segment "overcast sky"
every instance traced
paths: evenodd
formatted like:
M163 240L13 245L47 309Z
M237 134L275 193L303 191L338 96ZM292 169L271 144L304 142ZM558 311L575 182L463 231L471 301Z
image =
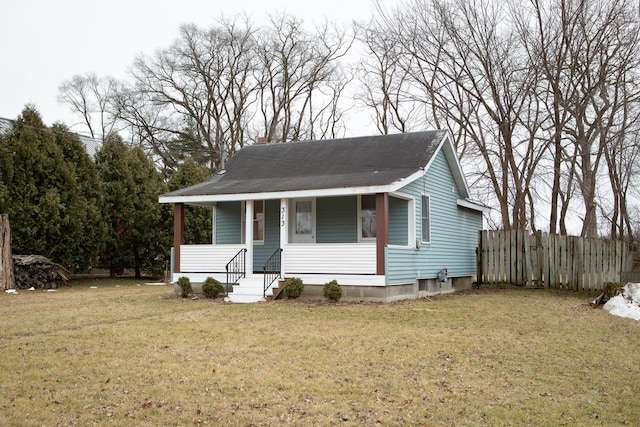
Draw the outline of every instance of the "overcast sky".
M151 1L123 0L98 1L82 0L0 0L0 117L15 119L27 103L33 103L38 109L47 125L60 120L78 131L83 131L82 126L73 126L73 117L67 107L57 102L58 85L75 75L93 72L100 76L124 78L136 55L142 53L152 54L156 49L167 47L177 37L179 26L184 23L195 23L201 26L208 26L223 14L249 13L256 24L270 13L286 12L303 19L308 23L326 18L348 25L354 20L367 20L374 10L374 0L324 0L308 2L297 0L185 0L177 1L155 0ZM379 0L386 6L397 3L401 0Z

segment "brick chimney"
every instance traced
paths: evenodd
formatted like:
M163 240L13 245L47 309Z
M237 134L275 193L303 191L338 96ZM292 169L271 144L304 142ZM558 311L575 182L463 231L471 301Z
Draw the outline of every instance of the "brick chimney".
M266 137L258 137L256 142L259 144L267 144L268 142Z

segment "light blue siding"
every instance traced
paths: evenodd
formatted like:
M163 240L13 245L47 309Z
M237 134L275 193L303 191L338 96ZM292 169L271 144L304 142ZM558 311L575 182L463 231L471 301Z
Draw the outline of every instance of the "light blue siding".
M243 213L241 209L241 202L218 202L216 210L216 227L215 231L217 244L240 244L242 237L242 219Z
M389 197L389 245L400 245L404 246L408 245L408 206L409 204L407 200L394 197Z
M358 209L356 196L345 196L339 197L318 198L316 201L316 243L357 243L357 219Z
M459 207L456 202L460 196L444 154L440 150L424 177L402 188L399 192L413 197L415 201L416 239L421 240L421 196L426 193L430 198L431 243L422 244L417 248L406 249L402 248L387 248L386 270L388 284L413 283L419 278L435 278L441 269L447 268L450 277L458 277L474 275L476 271L476 260L477 232L482 229L482 213Z
M260 244L256 243L254 245L254 271L262 271L263 266L267 260L280 246L279 212L280 208L280 200L267 200L265 203L265 220L264 243Z

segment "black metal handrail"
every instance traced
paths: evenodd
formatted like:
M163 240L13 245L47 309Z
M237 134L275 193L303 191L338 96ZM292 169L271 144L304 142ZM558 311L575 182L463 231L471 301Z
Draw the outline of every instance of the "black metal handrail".
M281 277L281 258L282 248L278 248L267 260L263 267L264 279L264 284L263 297L266 297L266 292L272 285L277 279Z
M246 255L247 249L243 247L226 265L226 290L227 296L229 293L229 286L238 282L240 278L246 277Z

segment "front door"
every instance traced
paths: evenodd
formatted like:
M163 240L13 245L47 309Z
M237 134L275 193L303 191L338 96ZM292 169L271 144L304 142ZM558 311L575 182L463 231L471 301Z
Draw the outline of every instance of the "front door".
M292 218L289 219L292 227L291 234L291 243L315 243L315 199L299 199L297 200L293 200L293 206L291 210Z

